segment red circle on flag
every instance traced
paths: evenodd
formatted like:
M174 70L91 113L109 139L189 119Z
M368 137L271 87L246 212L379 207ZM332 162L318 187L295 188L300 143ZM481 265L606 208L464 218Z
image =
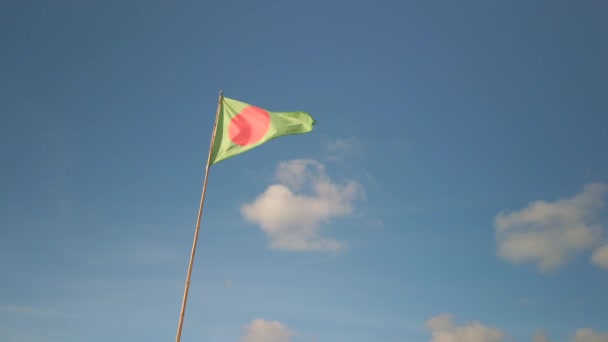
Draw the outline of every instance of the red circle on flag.
M268 112L260 108L252 106L248 106L241 111L241 112L231 119L228 129L228 137L235 143L241 146L245 146L257 143L260 140L266 135L270 126L270 116Z

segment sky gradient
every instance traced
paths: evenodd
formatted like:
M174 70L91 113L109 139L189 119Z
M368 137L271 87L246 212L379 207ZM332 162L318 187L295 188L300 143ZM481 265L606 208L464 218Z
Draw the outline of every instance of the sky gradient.
M601 1L279 1L6 1L0 3L0 342L171 341L175 336L218 93L273 111L308 111L318 120L313 133L283 137L212 166L183 333L181 341L242 342L393 342L608 341L608 43L608 3Z

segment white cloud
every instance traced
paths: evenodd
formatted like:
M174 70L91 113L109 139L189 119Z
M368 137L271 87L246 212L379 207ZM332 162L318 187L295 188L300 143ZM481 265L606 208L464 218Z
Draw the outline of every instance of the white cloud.
M288 342L292 341L292 337L296 335L296 333L283 324L277 321L269 321L259 318L254 320L249 324L244 327L245 332L242 338L242 342Z
M587 328L583 328L577 330L574 337L572 341L575 342L608 342L608 333L602 333L596 332L591 329Z
M345 157L349 157L358 155L362 153L363 148L363 144L358 140L354 138L344 139L337 138L335 139L327 139L323 142L326 158L324 158L328 161L342 161Z
M529 262L536 263L539 270L544 271L550 271L559 267L574 253L590 249L599 241L601 230L597 213L604 205L604 196L608 189L606 184L594 183L584 187L583 191L570 198L561 199L554 202L538 201L532 203L522 210L509 212L501 212L495 217L495 222L498 244L498 255L507 260L517 263Z
M551 341L547 335L543 330L539 330L534 333L532 342L549 342Z
M492 327L486 326L478 322L474 322L461 326L457 326L453 321L452 315L448 314L441 314L428 320L426 324L427 328L432 334L432 340L429 342L500 342L504 340L505 335L501 330Z
M592 262L597 265L603 268L608 269L608 244L606 244L602 246L597 248L594 252L592 256Z
M277 171L277 177L278 183L270 186L252 202L242 206L241 211L248 221L258 224L261 228L270 238L270 247L281 250L302 251L338 250L345 247L344 243L321 235L321 225L328 222L331 218L350 215L353 211L354 201L362 196L362 187L354 181L349 181L344 184L338 184L333 182L326 173L324 166L317 161L300 159L284 162L279 165Z

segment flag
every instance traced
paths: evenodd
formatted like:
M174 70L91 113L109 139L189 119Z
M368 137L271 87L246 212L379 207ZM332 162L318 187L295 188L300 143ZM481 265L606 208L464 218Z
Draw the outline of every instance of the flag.
M312 131L315 121L309 113L303 112L273 112L222 96L220 105L220 109L209 165L245 152L277 137L288 135L306 133Z

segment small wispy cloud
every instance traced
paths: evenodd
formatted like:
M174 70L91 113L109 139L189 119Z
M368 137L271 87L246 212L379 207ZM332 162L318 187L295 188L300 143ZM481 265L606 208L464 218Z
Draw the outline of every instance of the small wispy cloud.
M105 245L95 250L89 252L82 257L82 261L88 264L98 265L103 264L111 265L116 264L131 266L154 266L165 265L173 263L183 258L183 253L172 246L160 242L140 240L127 241Z
M270 186L252 202L242 206L241 212L248 221L258 224L270 239L270 247L274 249L294 251L332 251L339 250L345 247L344 243L331 238L325 237L321 234L321 225L333 218L351 215L354 207L354 201L362 197L362 186L354 181L347 181L342 184L335 183L327 174L324 165L315 160L305 159L299 159L281 163L278 167L276 176L278 183Z
M385 227L384 221L381 219L372 219L367 222L367 227L375 229L381 229Z
M460 326L456 325L451 314L442 314L432 318L427 321L426 326L432 335L432 340L429 342L502 342L505 336L504 332L496 328L484 325L478 322L473 322Z
M608 333L597 332L591 329L587 328L581 328L576 331L574 335L573 342L608 342Z
M12 306L0 305L0 312L3 312L11 314L31 316L55 316L59 314L57 310L50 308L41 308L26 306Z
M508 212L504 211L498 214L495 219L495 225L498 244L498 254L501 258L516 263L530 262L536 264L538 269L543 272L552 271L564 264L572 254L593 248L600 240L602 230L598 213L605 205L604 198L608 189L608 185L599 183L587 184L581 192L570 198L561 199L553 202L537 201L518 211ZM603 262L603 255L600 250L599 263Z
M592 262L598 266L608 270L608 244L606 244L602 246L597 248L592 255L592 259L591 257Z
M512 339L508 334L498 328L485 325L476 321L460 325L455 324L452 314L442 314L431 318L427 321L426 326L427 330L431 332L432 336L431 342L496 342L511 341ZM589 328L579 328L571 336L570 342L608 342L608 333L595 331ZM532 336L532 342L551 342L552 340L545 331L541 329L534 332Z
M244 327L245 332L241 340L243 342L291 342L296 333L296 332L292 330L282 323L277 321L270 321L258 318L253 320L252 322Z
M535 332L533 336L532 342L551 342L550 338L548 336L545 331L541 330L539 330Z
M363 151L363 145L358 139L352 138L327 138L322 141L323 145L323 149L325 157L324 159L331 162L342 161L346 158L360 155Z

